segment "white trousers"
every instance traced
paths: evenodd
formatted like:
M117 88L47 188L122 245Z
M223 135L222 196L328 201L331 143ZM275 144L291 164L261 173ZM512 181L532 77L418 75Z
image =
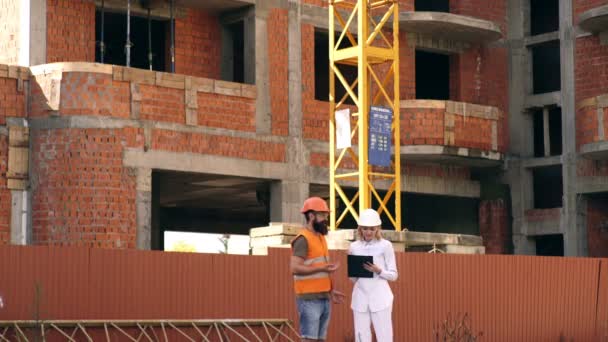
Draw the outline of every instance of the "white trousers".
M373 324L377 342L393 342L392 317L392 306L391 306L381 311L375 312L361 312L353 311L354 317L355 339L356 342L372 342L371 325Z

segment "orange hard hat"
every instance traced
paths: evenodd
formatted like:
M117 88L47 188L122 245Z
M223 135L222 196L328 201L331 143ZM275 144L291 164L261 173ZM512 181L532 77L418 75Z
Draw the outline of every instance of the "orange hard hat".
M319 197L311 197L304 201L304 202L303 206L301 210L301 213L305 213L309 211L324 212L328 212L330 211L327 205L326 201Z

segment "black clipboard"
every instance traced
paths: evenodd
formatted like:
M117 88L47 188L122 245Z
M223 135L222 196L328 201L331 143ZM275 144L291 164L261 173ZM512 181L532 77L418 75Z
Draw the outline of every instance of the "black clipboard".
M347 258L348 273L348 277L355 278L373 278L373 272L368 271L362 266L366 263L370 263L373 264L373 256L348 255Z

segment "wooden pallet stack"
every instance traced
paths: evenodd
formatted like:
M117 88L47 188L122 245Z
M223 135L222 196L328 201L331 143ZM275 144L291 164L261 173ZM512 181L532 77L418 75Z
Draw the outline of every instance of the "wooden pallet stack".
M383 230L381 235L392 243L395 251L400 252L427 252L431 251L440 253L463 254L485 254L485 248L481 237L473 235L406 231ZM268 247L277 248L289 248L291 242L302 228L302 224L278 222L271 222L269 226L250 229L250 246L252 255L268 255ZM356 240L356 229L341 229L334 231L330 231L326 237L329 250L347 250L352 242Z
M302 227L301 224L278 222L270 222L269 226L254 228L250 229L250 239L251 255L268 255L268 247L279 248L290 248L290 244Z

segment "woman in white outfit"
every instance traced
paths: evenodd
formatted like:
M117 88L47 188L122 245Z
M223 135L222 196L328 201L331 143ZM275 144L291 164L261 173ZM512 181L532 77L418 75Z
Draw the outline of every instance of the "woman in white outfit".
M393 294L387 281L395 281L398 276L393 245L381 237L381 220L377 212L372 209L366 209L361 213L358 223L358 240L350 244L349 254L356 255L373 256L373 264L365 264L364 268L373 273L373 278L350 278L354 283L351 306L354 316L355 342L371 342L372 338L371 329L371 324L373 324L377 342L393 342L392 315Z

